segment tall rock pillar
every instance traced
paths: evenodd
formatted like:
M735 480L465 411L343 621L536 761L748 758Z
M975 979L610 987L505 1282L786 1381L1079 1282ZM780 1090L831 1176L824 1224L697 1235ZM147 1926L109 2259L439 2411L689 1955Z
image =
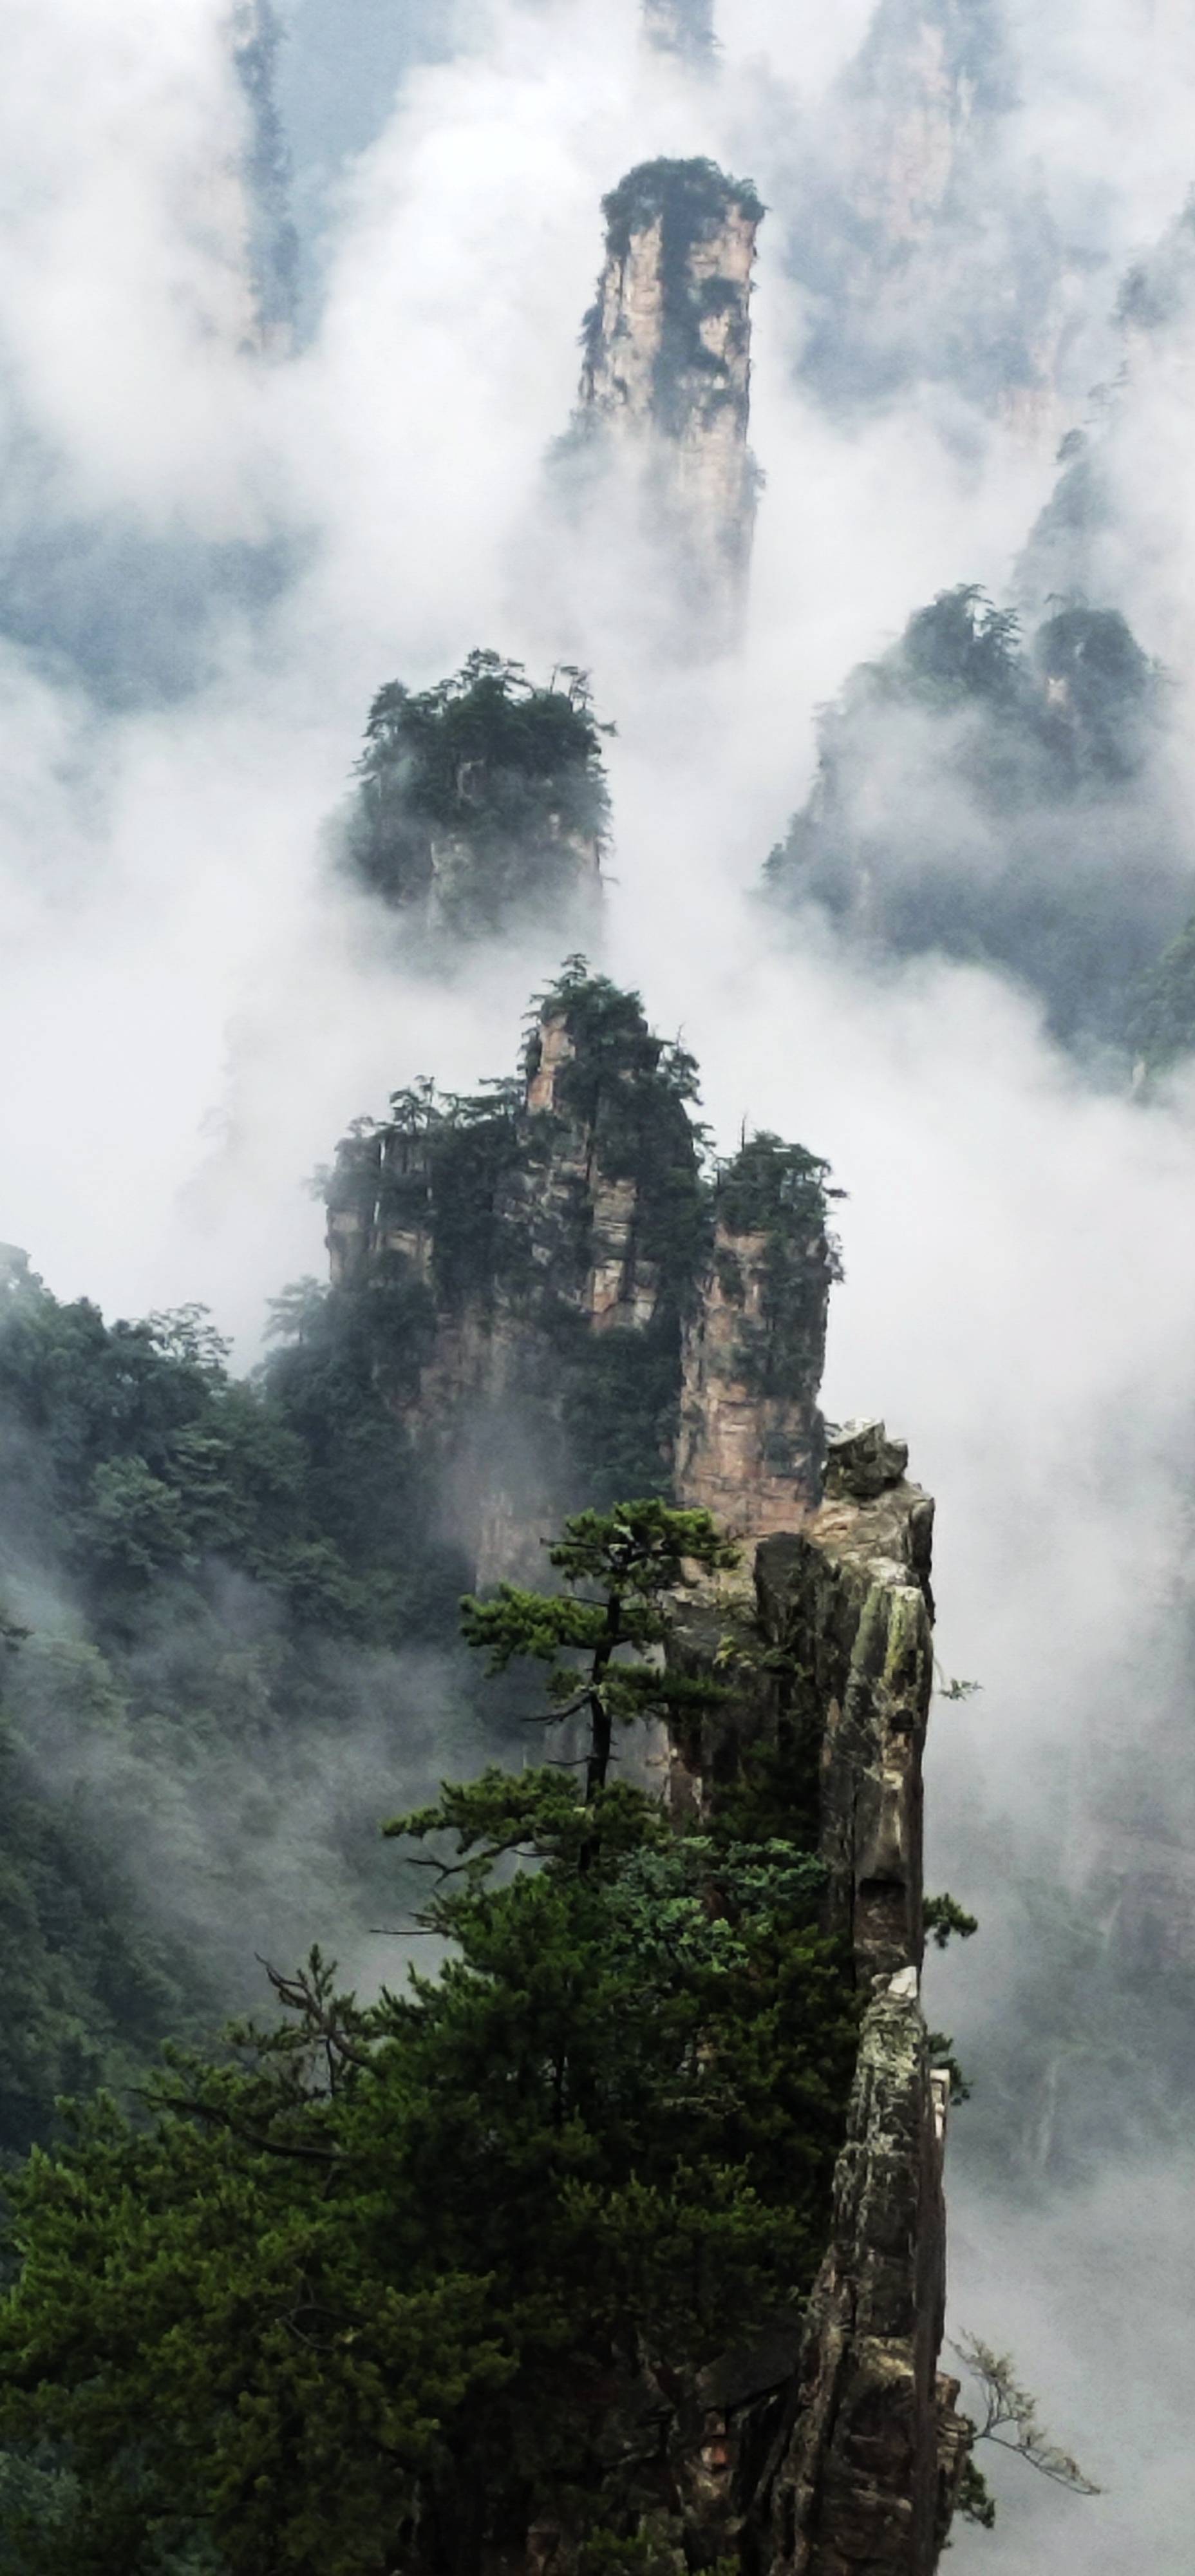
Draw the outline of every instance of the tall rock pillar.
M749 562L758 477L748 443L750 395L751 275L764 208L752 184L731 179L706 160L660 160L637 166L603 201L607 246L594 305L586 319L579 408L574 423L574 445L604 442L639 469L650 526L670 546L687 601L714 616L733 607L742 593Z

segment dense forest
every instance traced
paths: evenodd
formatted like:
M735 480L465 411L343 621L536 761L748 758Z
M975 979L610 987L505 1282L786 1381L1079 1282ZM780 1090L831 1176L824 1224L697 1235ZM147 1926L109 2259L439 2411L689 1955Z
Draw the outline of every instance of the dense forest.
M1 2426L16 2445L7 2467L6 2567L120 2576L164 2568L366 2576L392 2566L464 2570L560 2499L594 2569L655 2544L673 2565L658 2507L652 2415L681 2379L800 2300L820 2256L857 2028L850 1965L819 1930L813 1746L791 1746L787 1796L779 1771L746 1772L701 1828L677 1836L653 1797L610 1775L611 1729L693 1701L702 1687L641 1659L666 1632L660 1605L693 1571L735 1561L707 1516L648 1501L574 1519L551 1551L561 1590L465 1604L467 1633L496 1666L537 1657L547 1665L549 1710L584 1700L590 1736L583 1783L568 1769L489 1770L386 1828L440 1856L418 1921L451 1949L444 1971L360 2010L319 1956L273 1981L281 2022L236 2031L221 2058L174 2052L131 2123L106 2101L74 2117L67 2142L10 2182L24 2271L0 2318Z

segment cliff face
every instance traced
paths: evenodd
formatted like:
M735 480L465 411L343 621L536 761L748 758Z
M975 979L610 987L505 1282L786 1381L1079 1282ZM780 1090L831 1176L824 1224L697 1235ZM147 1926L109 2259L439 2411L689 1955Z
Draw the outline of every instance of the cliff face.
M876 157L865 183L861 212L881 224L890 248L928 239L956 190L967 183L968 167L990 122L1010 106L1015 95L1002 16L994 0L883 0L849 79L850 90L875 121Z
M712 612L733 603L745 580L750 554L757 474L749 448L751 274L763 206L751 184L730 180L710 162L662 160L636 167L604 201L606 252L595 303L585 324L585 356L574 436L581 442L614 441L642 478L644 507L673 543L691 600Z
M746 1755L761 1744L809 1763L826 1882L826 1924L847 1942L865 2009L846 2137L836 2173L830 2242L800 2333L786 2359L781 2339L714 2385L703 2429L704 2480L687 2541L692 2551L732 2548L742 2565L776 2576L932 2576L949 2523L969 2434L953 2407L958 2385L937 2375L945 2302L945 2209L941 2187L950 2075L933 2067L918 1991L922 1957L921 1766L932 1684L930 1568L933 1503L903 1475L908 1453L871 1422L832 1435L823 1500L796 1531L766 1539L756 1553L754 1606L727 1620L725 1604L682 1621L672 1652L695 1675L718 1666L740 1676L732 1702L674 1746L669 1795L678 1810L704 1812L733 1786Z
M681 1423L676 1465L678 1500L709 1510L740 1538L792 1528L818 1498L824 1432L816 1399L823 1365L829 1289L836 1272L836 1252L826 1230L825 1166L767 1136L752 1139L720 1179L715 1198L712 1247L684 1337Z
M416 1442L437 1457L445 1513L462 1533L479 1581L540 1569L539 1542L571 1507L669 1486L676 1437L682 1322L697 1267L706 1216L688 1110L689 1064L651 1036L635 998L578 975L544 1003L526 1053L522 1080L470 1101L401 1095L395 1120L342 1146L328 1206L333 1289L382 1310L387 1297L403 1300L412 1358L393 1394Z
M824 1167L802 1149L752 1138L711 1187L702 1181L688 1106L694 1075L688 1060L652 1037L634 998L579 975L542 1004L520 1080L472 1100L440 1100L432 1091L396 1095L394 1120L345 1140L330 1191L328 1239L334 1292L401 1317L406 1362L392 1377L394 1402L423 1451L436 1453L446 1515L458 1524L481 1581L539 1565L539 1542L569 1509L634 1491L673 1490L681 1502L706 1503L743 1535L791 1525L817 1498L821 1427L817 1404L833 1253L827 1236Z

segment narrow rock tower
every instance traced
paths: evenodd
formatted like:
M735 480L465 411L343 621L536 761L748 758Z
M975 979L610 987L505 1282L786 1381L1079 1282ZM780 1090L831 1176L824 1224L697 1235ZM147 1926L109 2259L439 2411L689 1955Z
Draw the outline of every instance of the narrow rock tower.
M675 553L687 603L714 615L733 607L744 587L750 552L758 474L749 446L751 276L763 206L751 182L732 180L708 160L659 160L637 166L603 201L607 247L595 303L586 319L576 442L613 441L638 464L650 523Z
M266 357L282 358L292 354L297 316L299 245L289 208L290 161L275 95L277 60L285 31L272 0L238 0L231 17L233 65L245 108L244 144L239 175L244 204L244 256L252 303L252 319L247 335L248 345Z

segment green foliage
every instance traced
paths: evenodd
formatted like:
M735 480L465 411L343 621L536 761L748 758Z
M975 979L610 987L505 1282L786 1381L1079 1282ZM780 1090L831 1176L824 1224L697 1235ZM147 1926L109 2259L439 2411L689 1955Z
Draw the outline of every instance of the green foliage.
M545 687L528 682L523 667L491 651L475 650L453 676L421 693L393 681L379 691L371 706L358 773L361 787L348 835L348 861L361 880L393 906L426 905L434 887L444 926L459 933L492 932L520 908L563 902L577 893L576 839L601 849L610 819L601 741L613 729L597 723L586 673L567 665Z
M829 1167L824 1161L764 1130L744 1140L738 1154L717 1168L713 1210L719 1227L731 1236L763 1236L763 1318L768 1331L760 1343L745 1338L733 1355L735 1371L748 1386L765 1395L801 1396L820 1381L829 1287L842 1273L838 1246L828 1229L828 1202L844 1195L829 1185ZM742 1282L733 1250L723 1246L718 1257L721 1291L733 1302L743 1302Z
M948 1702L957 1704L967 1701L980 1693L983 1686L978 1680L947 1676L935 1658L935 1685L938 1696Z
M972 2098L972 2087L954 2052L954 2044L951 2036L937 2031L929 2031L928 2042L932 2064L948 2072L950 2079L950 2101L959 2106Z
M447 1947L444 1969L361 2011L317 1952L295 1977L271 1976L283 2020L238 2030L220 2061L173 2051L136 2127L101 2100L53 2154L35 2153L11 2186L19 2272L0 2311L0 2432L22 2462L46 2456L70 2473L27 2563L49 2576L152 2576L165 2552L212 2546L222 2576L381 2576L397 2562L431 2568L526 2527L540 2501L566 2485L599 2555L623 2502L601 2431L612 2398L650 2357L692 2370L809 2286L821 2254L858 2028L849 1970L816 1927L821 1866L796 1843L724 1829L677 1838L654 1801L622 1782L576 1781L551 1767L445 1786L439 1800L387 1829L419 1845L434 1874L421 1922ZM640 1650L656 1641L663 1595L692 1563L725 1564L729 1552L704 1514L669 1512L655 1500L576 1517L551 1553L571 1592L466 1605L468 1628L496 1659L580 1655L595 1686L613 1613Z
M749 220L761 221L765 210L752 182L732 180L707 158L671 159L663 157L635 166L602 200L609 253L618 260L627 258L633 237L660 221L685 252L720 229L731 212L739 212Z
M982 2472L976 2466L972 2455L968 2454L962 2470L957 2497L956 2512L960 2518L986 2530L994 2529L997 2513L997 2506Z
M192 2026L198 2005L209 2000L203 1974L158 1929L114 1864L107 1840L89 1813L62 1809L39 1793L37 1774L10 1719L0 1716L0 1971L7 2003L0 2027L0 2155L23 2154L51 2128L55 2098L65 2092L88 2092L101 2082L127 2083L153 2055L165 2034Z
M190 1802L216 1816L206 1866L224 1838L230 1867L276 1829L279 1779L292 1769L310 1730L350 1721L354 1679L337 1652L453 1635L462 1568L430 1534L406 1435L386 1400L398 1350L426 1347L426 1307L399 1288L364 1307L302 1287L280 1305L285 1343L257 1385L235 1381L202 1309L110 1326L89 1302L63 1306L22 1266L11 1267L0 1305L0 1419L8 1469L0 1489L0 1567L37 1628L7 1660L0 1740L0 1973L12 2006L0 2044L0 2151L20 2152L53 2129L55 2096L107 2083L124 2093L168 2034L213 2026L242 1973L218 1938L197 1943L183 1900L201 1862ZM147 1851L177 1855L166 1930L128 1821L137 1816Z
M966 1939L972 1937L979 1928L978 1919L963 1909L948 1892L926 1900L924 1908L924 1922L927 1933L931 1934L936 1946L944 1951L953 1935Z
M670 1626L663 1599L693 1580L695 1571L729 1570L738 1563L738 1549L726 1540L707 1511L671 1509L656 1497L619 1504L611 1513L587 1512L566 1522L563 1537L549 1548L549 1561L569 1588L562 1594L543 1595L502 1583L493 1601L465 1600L461 1619L468 1642L487 1651L489 1672L503 1672L514 1660L535 1659L548 1664L547 1692L554 1721L584 1711L591 1724L586 1793L591 1800L606 1786L616 1724L666 1715L698 1693L708 1701L726 1696L717 1684L697 1685L668 1670L665 1662L644 1660L648 1650L664 1645ZM597 1585L599 1597L577 1596L580 1584Z

